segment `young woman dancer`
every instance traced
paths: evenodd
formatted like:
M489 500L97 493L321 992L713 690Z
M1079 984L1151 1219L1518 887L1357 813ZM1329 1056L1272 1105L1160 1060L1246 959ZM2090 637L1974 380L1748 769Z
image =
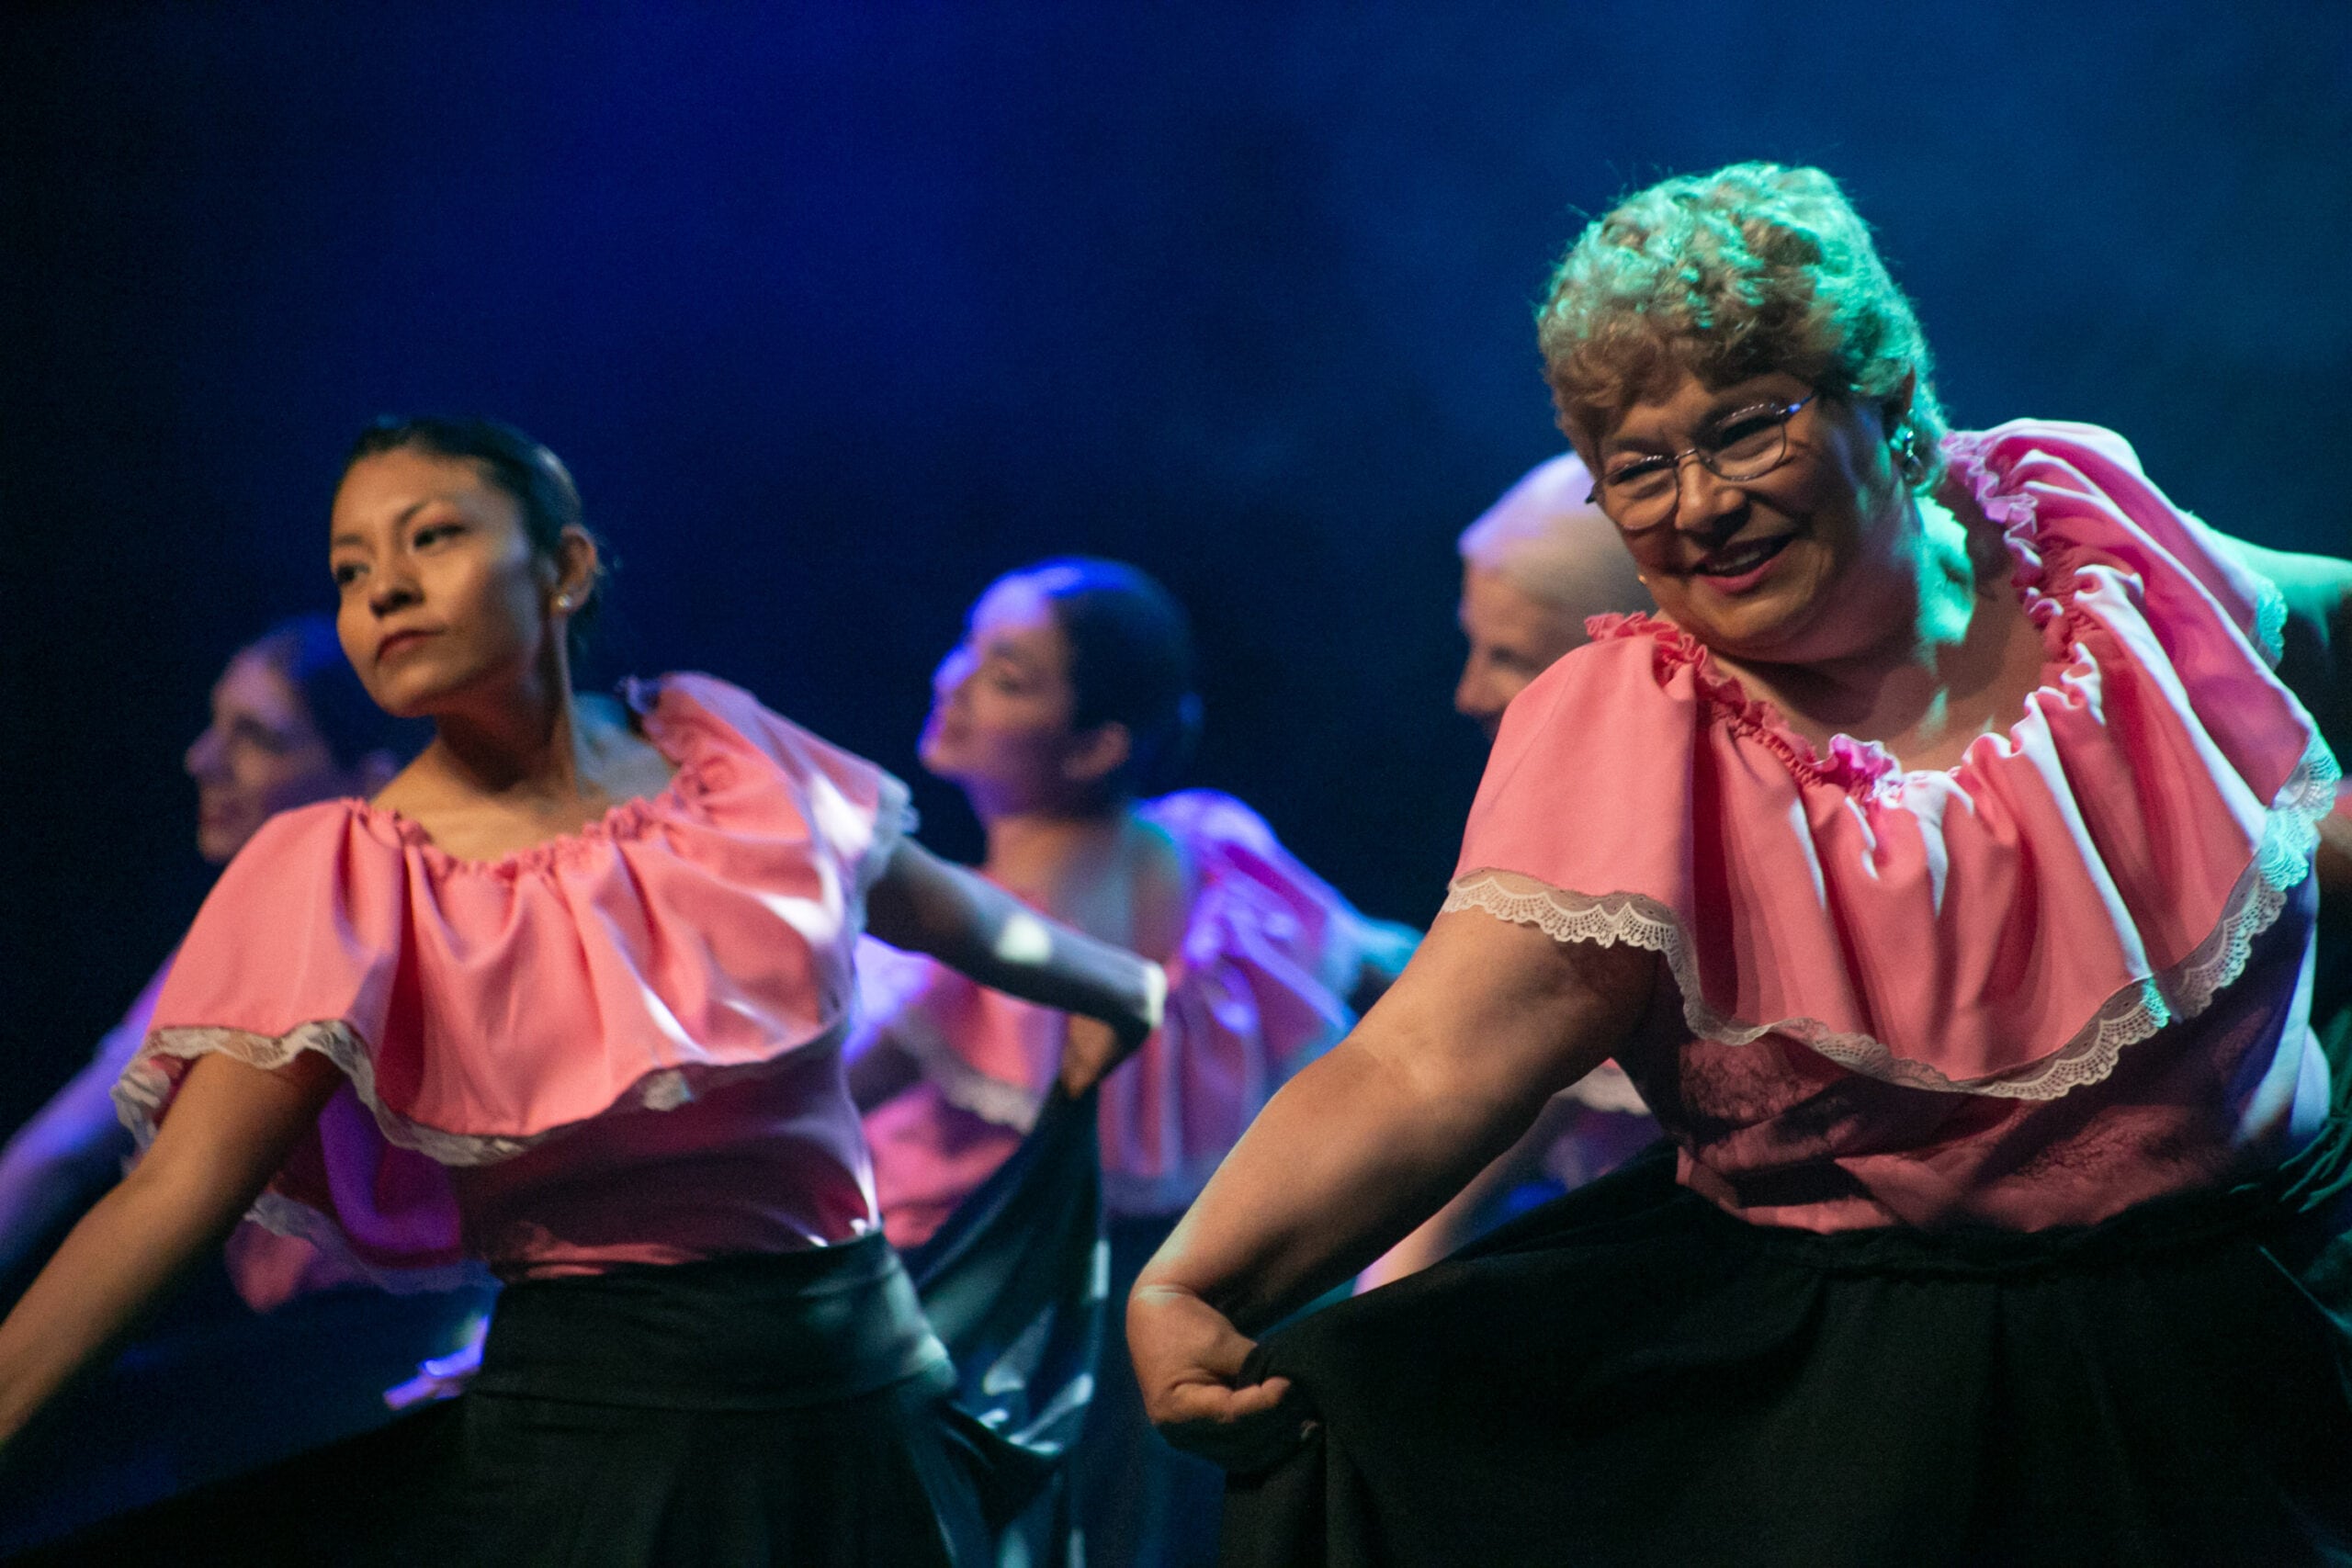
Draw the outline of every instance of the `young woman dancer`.
M1348 1027L1355 999L1378 993L1409 953L1416 932L1368 919L1285 852L1265 822L1234 797L1203 790L1159 795L1183 762L1198 722L1187 618L1165 588L1131 565L1062 558L1004 576L972 606L965 637L941 664L919 751L925 769L962 788L988 833L982 875L1037 910L1169 964L1167 1023L1102 1086L1098 1128L1115 1302L1268 1094ZM885 1225L900 1245L920 1244L1019 1144L1057 1074L1065 1030L1060 1014L985 991L931 960L883 954L864 968L877 983L851 1077L865 1113ZM1144 1420L1116 1325L1106 1336L1086 1430L1071 1459L1073 1486L1088 1564L1191 1562L1211 1553L1219 1478L1211 1467L1170 1452Z
M150 1144L135 1170L77 1228L0 1330L0 1432L14 1432L195 1253L247 1210L383 1277L490 1269L506 1281L476 1380L460 1399L406 1428L399 1475L359 1478L338 1521L314 1495L285 1500L326 1558L498 1562L951 1562L986 1552L962 1433L944 1420L944 1357L879 1227L840 1058L862 925L1019 993L1109 1021L1074 1034L1064 1077L1077 1088L1157 1021L1158 968L1043 919L904 839L904 788L714 679L684 675L628 685L618 702L571 692L571 646L594 606L599 554L562 465L527 436L485 421L387 422L359 440L334 501L329 551L345 649L386 710L434 720L434 743L371 801L345 800L281 814L234 861L191 931L119 1095Z

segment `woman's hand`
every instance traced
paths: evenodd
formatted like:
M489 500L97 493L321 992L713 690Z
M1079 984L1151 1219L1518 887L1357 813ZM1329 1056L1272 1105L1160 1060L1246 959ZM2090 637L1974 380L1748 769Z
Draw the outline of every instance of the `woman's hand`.
M1059 1063L1058 1082L1065 1092L1074 1099L1085 1094L1123 1060L1131 1049L1108 1023L1076 1014L1069 1018Z
M1291 1453L1313 1426L1288 1380L1278 1377L1245 1386L1238 1381L1254 1342L1241 1335L1224 1315L1193 1293L1172 1285L1145 1285L1131 1297L1127 1308L1128 1339L1148 1414L1168 1441L1238 1472L1248 1473L1271 1468Z
M1678 996L1659 987L1659 957L1641 949L1559 943L1540 930L1466 909L1440 915L1400 980L1346 1040L1306 1066L1276 1094L1221 1164L1197 1201L1142 1272L1129 1302L1128 1341L1150 1415L1177 1440L1238 1469L1266 1463L1297 1438L1304 1411L1284 1385L1236 1386L1250 1345L1246 1337L1365 1268L1432 1213L1529 1129L1549 1099L1647 1030L1681 1026Z
M1086 1093L1143 1045L1163 1017L1167 986L1166 971L1146 960L1142 1007L1110 1022L1079 1014L1069 1018L1057 1077L1062 1088L1073 1099Z

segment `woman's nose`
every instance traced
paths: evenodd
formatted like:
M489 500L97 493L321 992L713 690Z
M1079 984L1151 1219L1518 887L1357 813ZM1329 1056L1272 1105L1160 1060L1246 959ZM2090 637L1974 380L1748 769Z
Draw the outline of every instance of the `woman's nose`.
M974 661L967 651L959 647L949 653L935 669L933 679L933 686L936 699L944 701L959 694L974 666Z
M1745 492L1737 484L1724 480L1693 457L1678 466L1676 508L1673 520L1677 531L1704 536L1723 534L1725 520L1734 516L1745 503Z
M190 744L184 756L184 769L192 778L200 782L218 773L222 747L216 730L208 726Z
M416 601L420 594L412 574L396 565L373 571L369 584L368 599L371 612L379 616L389 615Z

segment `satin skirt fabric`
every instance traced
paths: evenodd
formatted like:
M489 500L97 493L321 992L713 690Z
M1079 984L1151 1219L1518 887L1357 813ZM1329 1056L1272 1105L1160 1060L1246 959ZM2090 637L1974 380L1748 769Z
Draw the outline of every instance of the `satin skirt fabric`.
M1676 1185L1668 1148L1524 1216L1444 1265L1309 1317L1261 1343L1249 1372L1295 1379L1318 1424L1272 1472L1229 1481L1221 1561L1229 1568L1733 1562L1747 1565L2112 1563L2278 1564L2345 1561L2352 1550L2352 1240L2342 1235L2352 1169L2352 1124L2340 1107L2319 1142L2263 1180L2147 1202L2097 1226L2042 1234L1785 1233L1743 1224Z

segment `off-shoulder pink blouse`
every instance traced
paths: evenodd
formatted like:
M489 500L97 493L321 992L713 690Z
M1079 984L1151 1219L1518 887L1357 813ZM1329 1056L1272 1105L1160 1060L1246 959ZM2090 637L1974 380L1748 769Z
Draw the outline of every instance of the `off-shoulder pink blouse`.
M1099 1128L1106 1207L1117 1214L1170 1214L1184 1209L1273 1089L1352 1024L1347 999L1367 961L1394 973L1416 939L1409 930L1370 919L1286 852L1264 820L1236 798L1212 791L1186 791L1145 803L1139 814L1171 836L1192 872L1193 894L1170 971L1165 1024L1102 1086ZM869 1017L858 1032L864 1046L886 1039L915 1058L922 1072L916 1085L870 1111L866 1120L883 1220L894 1244L917 1245L1014 1149L1058 1073L1064 1015L978 987L954 970L868 939L859 963Z
M2096 1221L2140 1200L2275 1163L2311 1136L2327 1101L2328 1070L2307 1021L2316 822L2333 807L2337 768L2301 705L2272 674L2284 611L2275 589L2237 564L2203 525L2166 502L2118 436L2088 426L2024 422L1947 438L1950 476L2005 533L2017 591L2046 643L2044 678L2007 731L1979 738L1950 771L1905 771L1877 744L1838 738L1820 754L1670 623L1642 615L1595 620L1595 642L1564 659L1511 705L1470 821L1447 905L1536 924L1562 940L1631 943L1662 953L1679 989L1688 1042L1621 1058L1681 1151L1682 1179L1728 1210L1757 1221L1827 1230L1895 1223L2032 1228Z
M217 1050L267 1067L311 1050L329 1057L346 1077L251 1216L316 1243L353 1270L390 1285L441 1283L481 1263L508 1280L827 1245L869 1232L877 1223L865 1146L841 1070L865 892L908 817L903 785L764 709L742 691L705 676L675 675L627 689L642 732L677 768L659 795L625 803L582 830L492 863L453 859L408 819L352 799L276 817L227 868L181 948L141 1055L116 1088L119 1109L145 1145L193 1057Z

